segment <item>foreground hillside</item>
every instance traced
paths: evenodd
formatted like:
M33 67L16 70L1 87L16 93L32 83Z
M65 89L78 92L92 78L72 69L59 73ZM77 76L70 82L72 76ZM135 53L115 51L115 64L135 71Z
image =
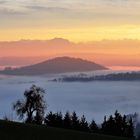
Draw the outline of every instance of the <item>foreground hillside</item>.
M81 132L69 130L62 129L56 128L46 128L45 126L41 126L31 125L17 123L2 121L0 121L0 139L3 140L43 140L47 139L52 140L128 140L130 139L116 137L100 135L98 134L93 134Z

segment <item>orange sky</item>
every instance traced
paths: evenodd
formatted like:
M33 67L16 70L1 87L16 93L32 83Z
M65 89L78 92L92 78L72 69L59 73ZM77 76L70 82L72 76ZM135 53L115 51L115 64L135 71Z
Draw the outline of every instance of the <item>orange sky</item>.
M33 39L45 40L57 37L61 38L65 38L74 42L100 41L104 39L110 40L127 39L140 39L140 1L136 0L86 0L41 0L18 0L14 1L8 0L0 0L0 16L1 20L0 29L0 41L8 40Z
M25 40L10 42L0 42L0 56L4 58L0 58L0 64L3 66L4 62L8 64L13 63L12 61L14 61L14 65L18 64L19 65L20 63L25 65L28 64L34 63L45 60L46 59L55 57L60 56L65 56L80 57L85 59L94 61L100 64L102 64L108 66L132 66L139 67L140 65L140 41L138 40L111 40L97 41L85 43L74 43L69 41L65 39L57 38L55 38L55 39L43 41L35 40Z
M44 40L53 38L57 37L64 38L68 39L74 42L80 42L99 41L104 40L104 39L108 40L112 40L135 39L140 39L140 25L138 24L131 24L125 25L127 24L117 25L100 25L92 23L93 22L85 23L85 25L81 25L79 22L81 21L77 21L79 25L80 26L66 26L64 20L64 26L59 28L54 26L54 27L39 26L35 27L31 27L15 28L17 27L12 28L8 29L10 28L4 29L6 28L1 29L0 36L0 40L2 41L6 40L7 41L25 39L30 39L34 40L35 39L39 39ZM53 21L56 23L57 25L57 21Z
M33 62L37 60L35 57L39 57L39 61L41 56L42 59L51 57L67 55L76 57L80 57L98 62L98 63L110 66L119 65L127 66L130 65L139 66L140 64L140 7L140 1L136 0L77 0L18 0L14 1L8 0L0 0L0 66L3 60L1 57L8 57L10 62L11 56L16 57L20 57L25 58L32 59L28 57L33 57L35 59L30 61ZM53 41L16 41L21 39L32 40L48 40L54 38L64 38L70 40L71 42L65 41L60 39L59 41L54 40ZM3 41L10 41L8 42L3 43ZM15 61L20 61L20 59Z

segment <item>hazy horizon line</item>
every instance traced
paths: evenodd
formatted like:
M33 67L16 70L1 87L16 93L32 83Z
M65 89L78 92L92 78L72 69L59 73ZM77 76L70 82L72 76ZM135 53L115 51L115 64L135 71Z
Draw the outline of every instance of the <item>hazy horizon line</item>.
M67 40L68 41L76 44L83 43L88 43L97 42L112 41L140 41L140 39L125 38L121 39L106 39L94 40L94 39L91 41L75 41L71 39L60 37L55 37L51 38L47 38L45 39L33 38L35 39L25 38L24 40L24 38L12 40L0 40L0 43L16 42L25 41L51 41L57 39L63 40Z

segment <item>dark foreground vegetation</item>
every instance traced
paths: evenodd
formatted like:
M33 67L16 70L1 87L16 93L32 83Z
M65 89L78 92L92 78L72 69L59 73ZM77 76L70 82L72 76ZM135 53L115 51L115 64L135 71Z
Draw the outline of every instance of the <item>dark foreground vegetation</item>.
M125 115L123 116L119 113L116 111L114 115L112 115L108 118L105 117L103 123L99 127L93 119L90 123L87 122L85 116L83 115L79 120L79 118L74 111L71 115L69 112L66 113L64 117L63 116L61 112L59 113L55 113L49 112L51 113L47 114L44 120L44 124L47 126L63 128L68 129L77 130L85 132L94 133L110 135L125 137L133 138L134 136L134 131L133 122L131 118L127 118Z
M90 123L88 123L84 114L80 119L77 115L76 112L70 113L68 112L63 116L61 112L55 113L49 112L51 113L45 114L46 104L46 103L44 99L45 90L41 88L34 85L30 88L31 89L25 91L24 94L24 99L19 100L17 101L13 104L13 108L16 112L19 118L19 119L23 120L24 123L30 124L43 125L47 127L54 127L66 129L77 130L83 132L93 133L104 134L108 135L124 137L133 138L134 136L134 132L133 121L131 117L126 117L126 115L122 115L116 111L114 115L111 115L107 118L105 117L103 122L99 127L93 119Z
M59 128L47 127L43 125L35 125L22 123L18 123L6 121L0 121L0 139L3 140L133 140L131 139L118 137L112 136L103 135L99 134L94 134L69 130Z
M0 121L0 140L1 138L5 140L6 140L10 138L10 140L26 140L24 139L28 140L34 140L53 139L51 140L59 139L63 140L64 139L71 140L75 139L86 140L90 139L99 140L125 140L125 138L133 139L134 137L134 131L133 118L130 116L122 115L117 111L113 114L115 115L111 115L107 118L105 115L103 123L99 125L98 126L94 120L90 122L87 121L85 116L83 115L80 119L77 115L76 112L71 113L67 112L63 115L61 112L53 113L54 112L45 113L45 109L47 108L46 103L44 99L45 90L41 88L34 85L29 88L31 89L25 91L24 94L24 98L20 100L17 100L13 105L13 110L17 112L16 113L19 118L23 123L16 123L11 121L6 117L5 116L5 121ZM112 137L107 136L109 135L112 136ZM123 138L118 138L120 137L125 137Z

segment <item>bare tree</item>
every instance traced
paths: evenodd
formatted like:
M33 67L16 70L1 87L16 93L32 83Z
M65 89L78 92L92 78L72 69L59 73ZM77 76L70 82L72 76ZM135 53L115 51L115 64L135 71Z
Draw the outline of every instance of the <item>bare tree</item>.
M35 86L37 85L32 85L28 91L27 89L24 93L24 99L20 100L18 100L13 104L13 108L16 112L20 120L25 119L25 122L30 123L34 123L32 122L39 124L41 124L43 120L44 116L44 112L46 108L46 103L44 99L45 90L42 88Z

